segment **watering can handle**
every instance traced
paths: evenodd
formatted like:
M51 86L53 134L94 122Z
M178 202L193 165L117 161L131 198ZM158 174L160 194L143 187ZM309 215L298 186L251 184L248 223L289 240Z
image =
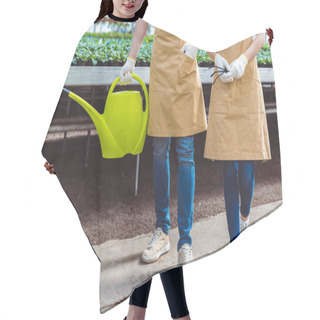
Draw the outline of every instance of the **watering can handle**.
M148 92L144 82L143 81L140 77L135 74L132 74L132 78L139 82L139 83L143 89L145 97L146 103L146 107L144 111L147 110L149 105ZM117 77L112 84L109 91L108 95L112 93L115 87L118 83L120 81L120 77Z

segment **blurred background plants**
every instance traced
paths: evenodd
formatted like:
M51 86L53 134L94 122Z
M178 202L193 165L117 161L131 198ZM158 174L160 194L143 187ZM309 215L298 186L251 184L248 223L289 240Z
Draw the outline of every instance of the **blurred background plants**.
M118 30L106 33L86 33L80 41L72 61L72 65L123 65L127 59L130 49L132 38L132 32L123 33ZM148 66L150 63L153 41L153 35L147 35L144 40L139 51L136 64L138 66ZM269 43L266 43L256 57L259 66L270 66L272 62ZM205 51L199 50L197 55L197 59L199 66L208 66L212 65L212 62Z

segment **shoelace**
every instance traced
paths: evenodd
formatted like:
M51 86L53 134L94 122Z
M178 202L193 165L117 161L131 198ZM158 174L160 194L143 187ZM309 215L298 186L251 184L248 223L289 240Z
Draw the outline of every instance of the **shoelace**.
M148 247L149 247L149 248L153 246L156 241L160 236L161 232L161 230L156 230L153 235L152 239Z

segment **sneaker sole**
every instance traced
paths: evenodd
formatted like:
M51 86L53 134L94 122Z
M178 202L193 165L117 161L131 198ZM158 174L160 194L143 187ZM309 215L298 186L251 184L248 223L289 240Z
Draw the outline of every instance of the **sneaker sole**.
M142 261L145 263L152 263L157 261L160 257L162 255L166 253L170 250L170 244L168 241L168 244L160 250L159 251L157 255L151 257L147 257L142 254Z

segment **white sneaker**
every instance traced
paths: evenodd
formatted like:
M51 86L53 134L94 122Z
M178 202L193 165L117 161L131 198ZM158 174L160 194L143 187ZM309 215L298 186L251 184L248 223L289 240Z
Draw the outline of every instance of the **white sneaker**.
M147 248L143 251L142 256L142 261L146 263L150 263L154 262L158 260L160 256L164 254L170 250L170 247L169 236L163 232L161 228L157 228L154 232L152 239L150 243Z
M192 249L188 244L184 244L179 250L178 255L178 262L180 265L183 264L187 263L192 261L193 258L192 253Z
M247 220L243 220L240 215L240 232L244 231L248 226L249 224L249 218L250 218L249 216Z

